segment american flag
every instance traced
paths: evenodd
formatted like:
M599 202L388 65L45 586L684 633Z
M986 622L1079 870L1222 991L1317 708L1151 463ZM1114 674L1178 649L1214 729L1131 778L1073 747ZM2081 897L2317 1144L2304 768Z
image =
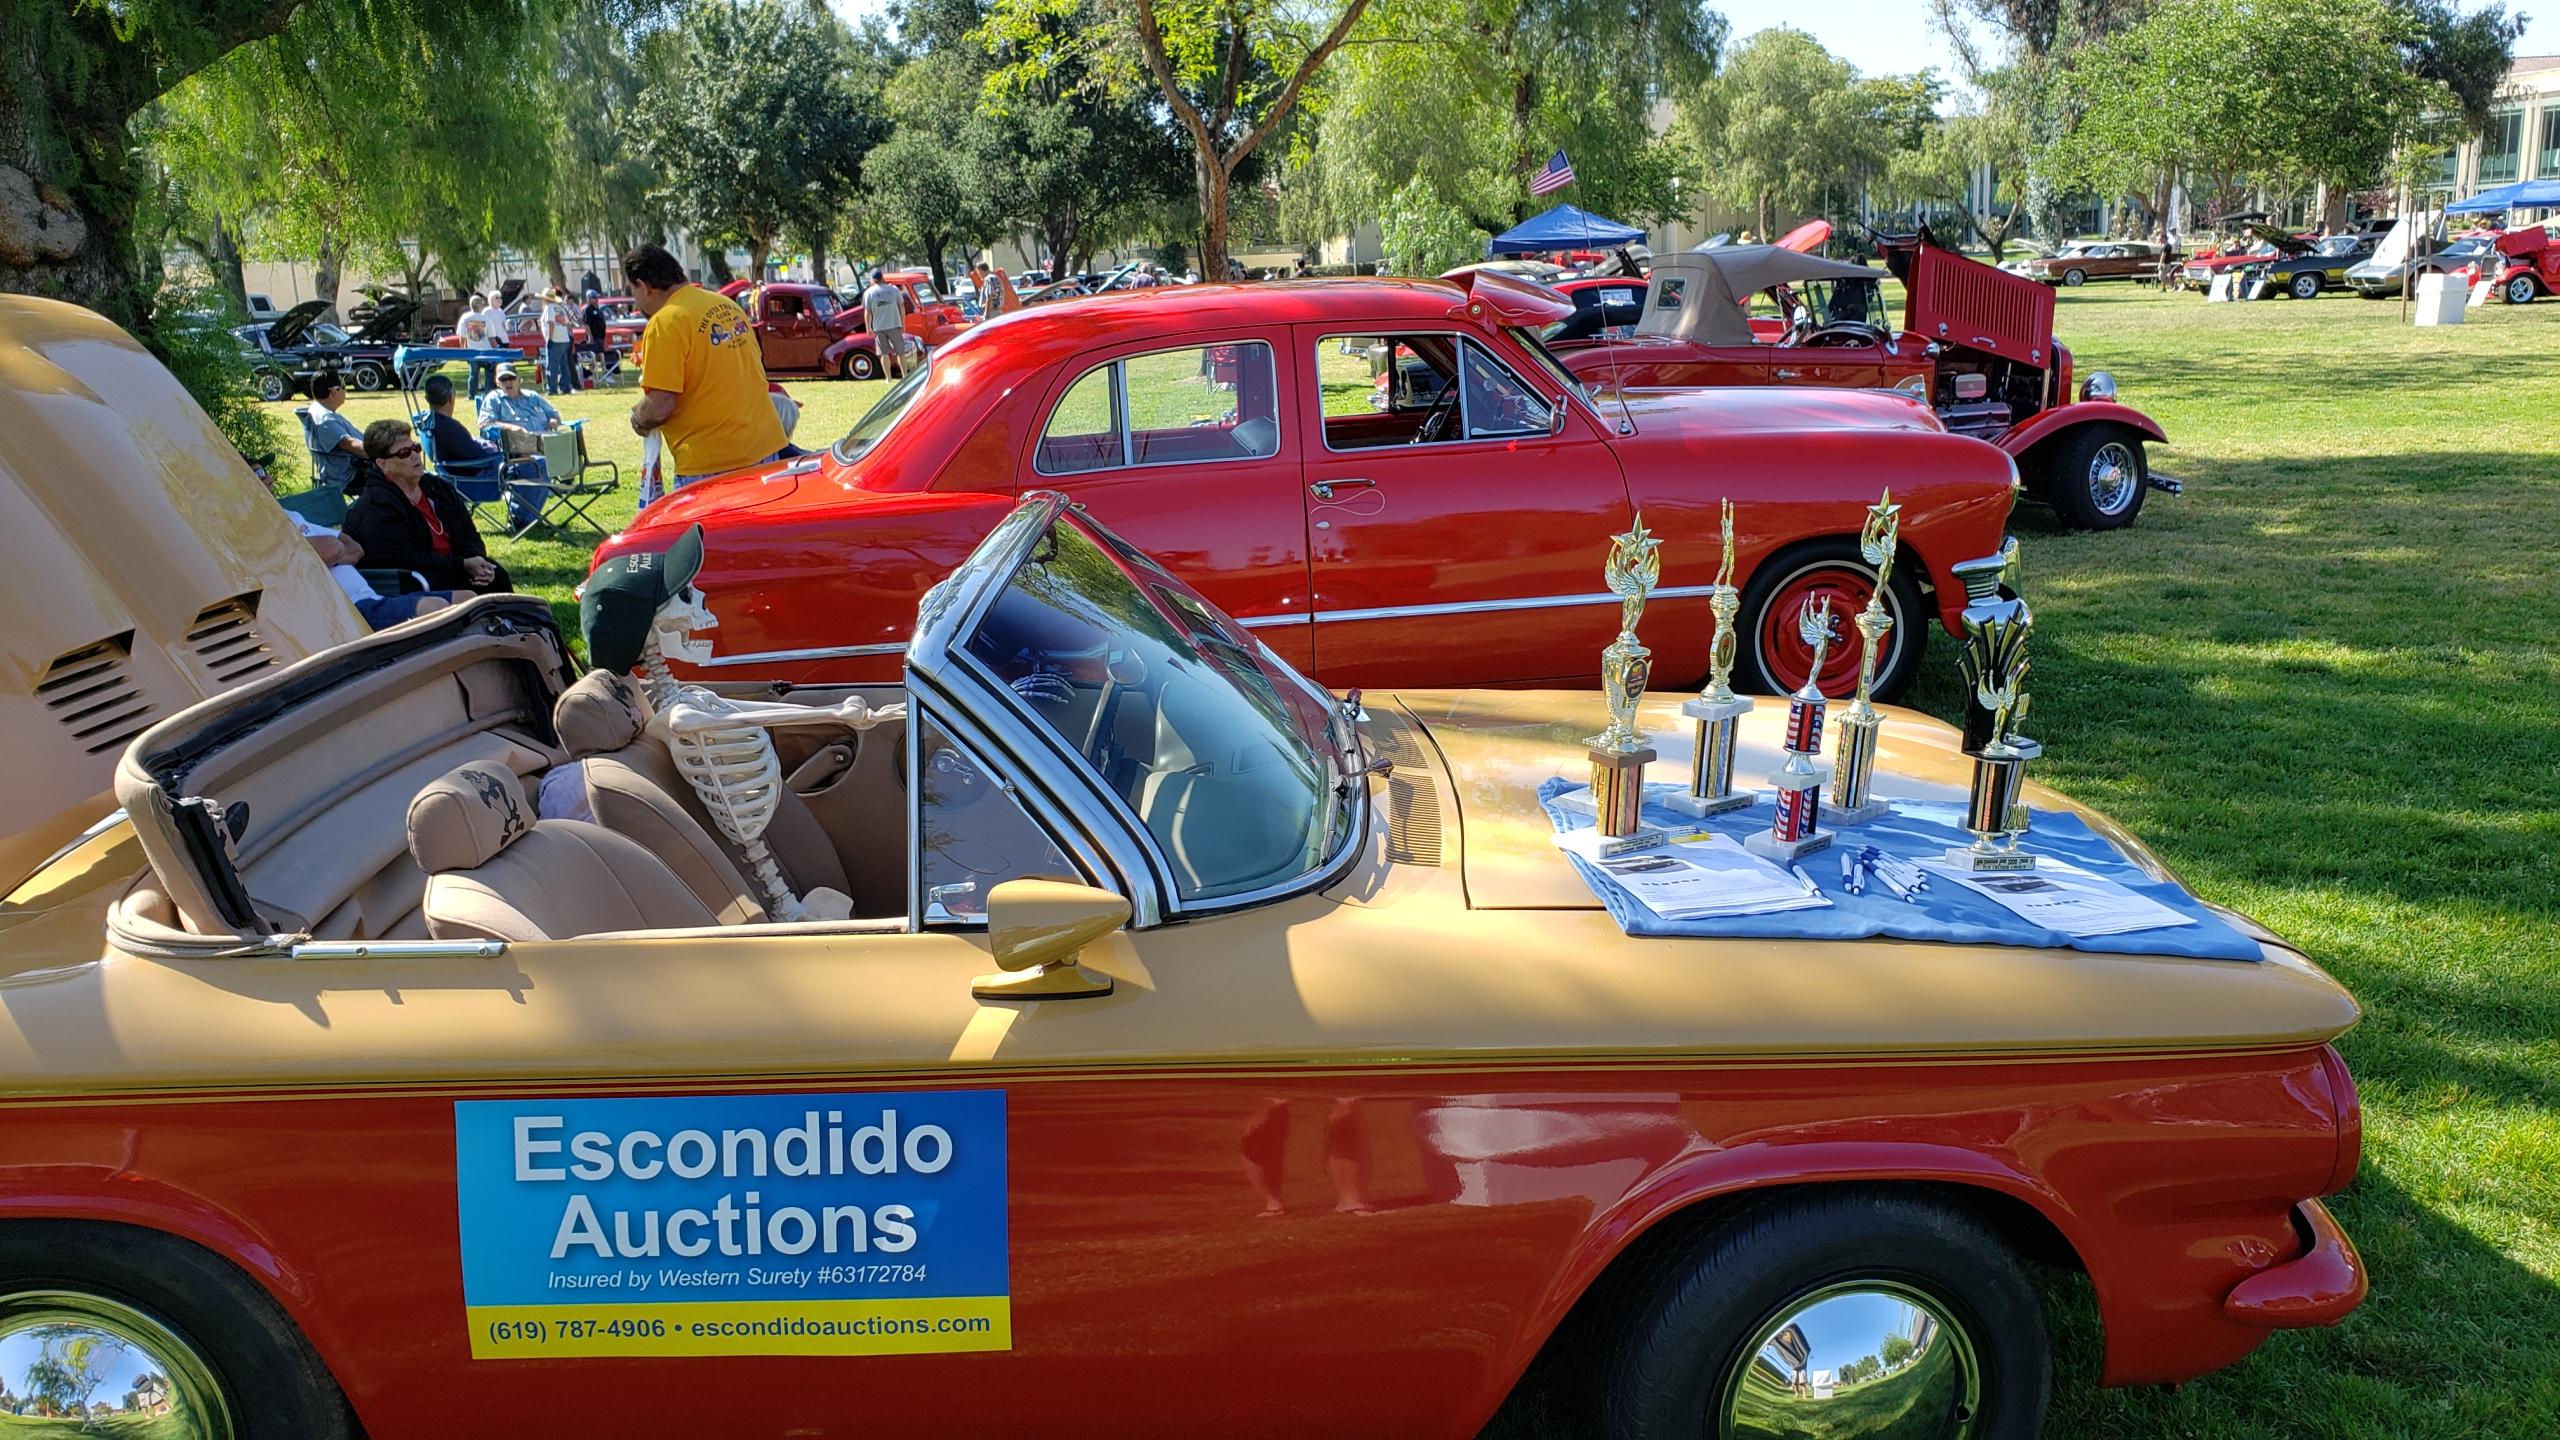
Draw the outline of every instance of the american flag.
M1560 148L1541 171L1531 179L1527 191L1533 196L1548 194L1572 182L1575 178L1573 169L1565 151Z

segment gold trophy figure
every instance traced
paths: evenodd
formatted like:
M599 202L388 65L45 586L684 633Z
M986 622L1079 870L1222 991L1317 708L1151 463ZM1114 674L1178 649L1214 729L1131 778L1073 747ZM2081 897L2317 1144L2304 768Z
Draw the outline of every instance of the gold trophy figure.
M1854 621L1863 638L1857 693L1840 724L1830 801L1836 825L1859 824L1882 817L1890 807L1870 795L1882 715L1874 709L1870 697L1882 643L1895 624L1882 601L1896 554L1900 507L1891 501L1889 488L1869 510L1859 541L1861 555L1877 572L1874 592Z
M1807 681L1790 695L1785 735L1786 762L1771 777L1777 807L1770 830L1747 836L1744 847L1764 857L1784 862L1832 844L1835 833L1821 828L1821 788L1827 772L1817 761L1821 748L1823 719L1829 702L1820 689L1820 679L1832 638L1833 613L1829 595L1805 604L1798 616L1799 635L1813 653Z
M1719 569L1707 595L1714 624L1711 646L1711 668L1705 689L1682 705L1682 714L1695 722L1693 776L1688 793L1669 797L1664 803L1688 815L1703 817L1751 805L1756 797L1752 792L1735 793L1732 783L1739 717L1756 707L1754 699L1733 693L1729 679L1739 642L1733 625L1739 608L1739 590L1731 584L1735 563L1733 501L1727 498L1721 505L1722 550Z
M1964 828L1974 837L1971 846L1949 848L1942 861L1948 868L1978 873L2027 871L2035 868L2035 857L2017 850L2018 839L2028 828L2026 811L2019 798L2027 763L2041 755L2040 744L2017 733L2030 704L2025 682L2030 668L2027 648L2034 618L2023 602L2009 601L1999 606L1969 606L1965 616L1966 642L1959 661L1971 699L1988 717L1982 742L1968 749L1974 763Z
M1615 839L1634 839L1640 843L1618 848L1640 848L1641 843L1658 843L1659 835L1640 826L1643 768L1657 756L1634 726L1635 712L1649 679L1651 651L1640 643L1635 632L1643 607L1660 576L1659 542L1644 529L1639 511L1629 532L1614 536L1604 571L1607 588L1622 600L1622 629L1603 652L1602 676L1611 718L1605 730L1587 740L1591 765L1591 798L1601 835Z

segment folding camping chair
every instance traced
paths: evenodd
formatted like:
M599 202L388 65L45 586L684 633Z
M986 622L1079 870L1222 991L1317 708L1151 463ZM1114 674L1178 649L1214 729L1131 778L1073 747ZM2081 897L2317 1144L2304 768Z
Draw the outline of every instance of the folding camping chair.
M491 457L483 460L446 463L439 456L432 438L431 412L420 411L413 414L413 429L427 464L451 484L470 508L476 520L490 522L496 529L506 514L504 506L511 481L503 473L508 462L501 457ZM492 521L482 513L484 507L498 504L501 521Z
M563 532L581 521L602 536L604 526L587 513L594 504L620 488L619 466L615 462L593 460L587 452L583 418L561 429L536 436L546 470L541 481L511 481L517 491L528 491L538 483L541 493L528 521L510 537L521 538L539 527ZM609 472L606 479L592 480L587 477L598 469Z

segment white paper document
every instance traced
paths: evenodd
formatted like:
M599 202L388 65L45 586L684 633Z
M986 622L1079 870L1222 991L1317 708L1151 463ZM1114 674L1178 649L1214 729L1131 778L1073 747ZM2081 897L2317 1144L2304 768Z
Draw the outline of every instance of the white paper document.
M2077 937L2090 937L2195 924L2195 919L2120 884L2048 857L2038 857L2035 871L1977 874L1922 861L1931 873L1955 881L2035 925Z
M1726 836L1706 832L1661 847L1600 858L1601 837L1593 827L1557 833L1555 844L1592 862L1609 881L1666 920L1769 913L1830 906L1830 900L1809 891L1789 872L1748 852Z

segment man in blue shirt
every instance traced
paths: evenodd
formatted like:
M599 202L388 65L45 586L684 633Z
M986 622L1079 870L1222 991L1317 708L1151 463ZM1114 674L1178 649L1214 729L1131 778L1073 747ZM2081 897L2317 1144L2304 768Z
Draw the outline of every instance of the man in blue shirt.
M562 418L549 399L526 388L512 365L501 365L497 372L495 389L480 399L478 408L482 428L515 429L537 434L562 428Z
M510 480L539 480L545 478L545 467L539 457L504 461L502 450L476 436L454 416L454 385L448 376L432 375L421 386L429 408L428 437L440 468L449 477L485 478L495 472ZM521 530L538 512L539 494L511 487L506 492L510 525ZM510 375L507 384L521 385ZM489 401L483 400L484 421ZM542 404L539 396L528 397Z
M306 410L315 488L344 489L356 475L358 461L363 458L362 432L339 413L348 398L345 387L336 371L322 371L309 386L314 401Z

